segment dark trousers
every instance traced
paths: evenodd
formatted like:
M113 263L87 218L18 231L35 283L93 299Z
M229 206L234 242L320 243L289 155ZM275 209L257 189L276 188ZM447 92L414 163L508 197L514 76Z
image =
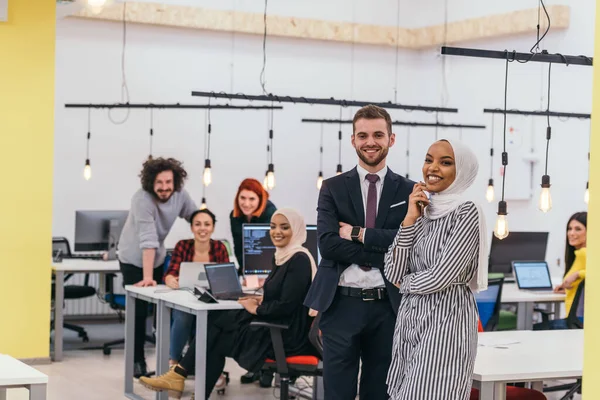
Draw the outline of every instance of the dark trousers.
M232 311L223 311L209 312L207 320L207 351L206 364L205 387L206 392L204 397L208 399L216 383L224 369L226 358L232 356L232 350L238 325L235 319L239 314L238 310ZM194 337L190 342L188 349L179 363L188 373L195 369L196 341Z
M141 362L145 360L144 353L144 347L146 335L146 320L148 316L148 303L142 300L136 299L135 321L134 352L134 362ZM143 269L134 265L120 262L120 267L123 277L123 285L132 285L142 280L143 280ZM163 271L161 267L158 267L153 270L153 279L159 284L162 280Z
M319 326L323 336L324 398L328 400L354 400L356 396L360 361L362 360L360 384L360 400L379 400L388 399L386 381L388 369L391 361L392 345L396 317L389 300L364 301L360 298L345 296L337 293L332 305L322 314Z

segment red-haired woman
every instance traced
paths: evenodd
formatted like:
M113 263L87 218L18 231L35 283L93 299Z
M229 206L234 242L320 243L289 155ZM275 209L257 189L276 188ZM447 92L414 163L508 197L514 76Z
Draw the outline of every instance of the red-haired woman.
M234 207L230 215L230 225L234 243L234 252L239 265L239 275L243 274L242 262L243 246L242 225L246 223L270 223L271 218L276 210L276 206L272 202L268 200L269 195L257 179L247 178L242 181L238 189L234 202Z

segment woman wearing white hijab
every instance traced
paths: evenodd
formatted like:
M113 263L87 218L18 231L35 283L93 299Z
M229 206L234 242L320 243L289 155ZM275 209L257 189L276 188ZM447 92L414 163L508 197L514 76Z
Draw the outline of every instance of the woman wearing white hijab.
M393 344L392 362L388 374L388 392L392 400L469 400L477 343L477 306L472 292L487 289L486 240L485 220L478 206L463 198L463 194L472 184L477 176L478 164L475 154L459 141L439 140L429 148L423 168L423 182L416 184L410 197L407 214L385 258L385 277L397 285L403 295L397 319ZM431 194L429 200L424 190Z
M296 210L285 208L274 213L271 219L270 237L276 248L272 269L265 281L263 288L264 296L250 296L237 301L245 308L241 310L209 312L207 328L206 391L204 397L209 398L214 387L223 388L226 383L220 377L224 367L226 356L236 360L240 366L251 372L258 372L266 359L274 357L269 329L250 327L251 321L262 320L290 326L282 334L284 349L287 356L315 354L315 350L308 340L308 334L312 320L309 315L309 310L303 304L316 270L316 264L310 252L302 246L307 237L304 219ZM184 388L185 377L194 369L195 357L195 340L192 340L187 352L179 364L165 374L157 377L140 379L141 384L156 391L168 390L171 395L180 398Z

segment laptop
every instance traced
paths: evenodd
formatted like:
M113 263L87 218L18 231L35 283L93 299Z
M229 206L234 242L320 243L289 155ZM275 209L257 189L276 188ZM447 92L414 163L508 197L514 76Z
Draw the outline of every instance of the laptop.
M553 287L550 274L547 263L544 261L513 261L512 265L517 284L520 290L542 292L553 291Z
M205 265L205 269L211 293L216 300L237 300L245 295L241 286L236 268L234 263L223 263L221 264L215 264Z
M179 283L179 287L182 289L186 289L193 290L196 285L203 288L208 288L209 285L206 274L205 267L209 263L193 262L182 262L180 266Z

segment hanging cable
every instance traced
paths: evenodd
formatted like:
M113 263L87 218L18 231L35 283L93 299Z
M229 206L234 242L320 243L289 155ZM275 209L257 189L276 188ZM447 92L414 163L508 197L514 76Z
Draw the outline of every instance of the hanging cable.
M122 77L121 86L121 103L129 103L130 100L125 69L126 41L127 43L127 23L126 19L127 1L123 1L122 24L122 43L121 66L121 73ZM125 123L128 119L130 114L130 109L127 109L125 116L122 120L116 121L112 116L112 109L108 109L108 117L111 122L118 125Z
M268 0L265 0L264 7L264 13L263 18L264 26L263 41L262 46L263 58L263 62L261 71L260 76L260 82L263 93L265 95L267 94L266 85L266 69L267 57L266 52L267 30L267 10Z
M152 159L153 157L153 110L151 107L150 112L150 125L149 144L149 157L147 158Z
M324 126L322 122L320 125L320 136L319 157L319 171L317 181L317 188L320 190L322 186L323 180L323 146L324 130Z
M396 28L396 32L395 55L395 73L394 96L394 103L398 102L397 101L398 83L398 75L399 53L399 47L400 25L400 0L397 0L397 11Z
M203 174L203 183L205 187L209 186L212 182L212 175L210 154L211 136L212 129L211 118L211 112L208 108L206 114L206 119L207 127L205 131L205 164Z
M342 162L341 164L342 151L342 106L340 106L340 113L339 111L340 119L338 135L338 164L336 170L336 175L340 175L342 172Z
M406 178L409 179L410 162L409 157L410 159L410 126L407 127L406 144Z
M495 196L494 189L493 172L494 168L493 164L494 160L494 130L495 132L494 121L495 117L493 113L492 116L491 138L490 147L490 177L488 182L488 186L486 192L486 200L490 203L494 201Z
M231 46L231 50L230 73L230 91L234 93L234 69L235 47L235 27L236 5L236 0L232 0L232 13Z
M542 177L540 199L539 197L538 208L544 213L548 212L552 207L552 202L550 190L550 177L548 174L548 169L549 147L551 136L550 118L548 113L547 119L546 140L545 163L544 175ZM549 113L550 104L551 82L551 69L552 63L549 63L548 69L547 106L546 112L547 110Z
M507 237L509 233L507 217L507 205L505 199L505 191L506 169L508 162L508 154L506 150L506 111L503 115L503 141L502 164L503 168L502 179L502 183L501 200L498 204L497 218L494 230L494 235L501 240ZM507 55L505 63L504 95L504 110L507 111L508 78L509 60Z
M91 109L88 109L88 129L86 143L86 159L84 169L84 176L85 180L90 180L91 178L91 168L89 152L90 147L91 131Z

